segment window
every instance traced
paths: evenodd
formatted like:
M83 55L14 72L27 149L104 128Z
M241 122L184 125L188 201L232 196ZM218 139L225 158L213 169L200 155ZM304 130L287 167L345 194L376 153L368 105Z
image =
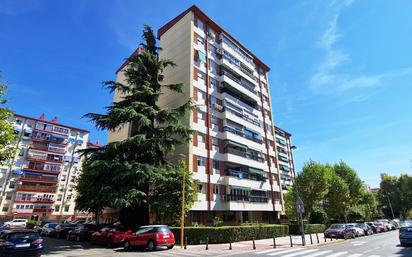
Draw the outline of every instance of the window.
M206 163L205 157L198 156L197 158L197 162L198 166L205 166L205 161Z
M212 90L217 90L217 88L218 82L214 79L210 79L210 83L211 83Z
M198 100L205 99L206 93L201 90L198 89L197 92L197 96Z
M196 72L198 73L198 78L202 79L203 80L207 79L206 78L205 73L204 73L200 71Z
M62 200L62 196L63 195L59 194L57 195L57 199L55 200L60 201Z
M198 111L197 113L198 117L198 120L205 120L205 113L201 111Z
M198 143L205 143L205 139L204 141L205 136L201 133L197 133Z
M54 211L57 212L60 210L60 205L55 205Z
M210 63L209 67L212 74L217 75L218 73L218 64L216 62L212 61L210 61Z
M220 161L218 160L213 160L213 169L221 171L220 170Z
M22 120L20 119L16 119L16 123L17 125L21 125L22 124Z
M219 194L219 185L215 184L213 186L213 193L215 194Z
M65 205L64 212L68 212L70 207L70 205Z
M9 206L3 206L2 211L4 212L8 212Z
M12 194L11 193L7 193L6 196L5 200L6 199L7 200L11 200L12 198Z
M198 184L197 187L197 191L198 193L202 193L203 188L203 184Z

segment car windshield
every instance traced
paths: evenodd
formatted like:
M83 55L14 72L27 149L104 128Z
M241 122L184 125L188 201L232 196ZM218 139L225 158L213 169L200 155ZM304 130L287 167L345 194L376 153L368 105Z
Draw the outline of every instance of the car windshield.
M412 227L403 227L401 228L400 229L400 233L406 233L411 234L412 232Z
M164 226L162 227L158 227L156 230L156 232L170 232L170 229L168 227Z
M330 229L339 229L343 228L343 225L339 224L332 224L330 227Z
M364 226L364 224L356 224L356 227L363 228Z
M354 227L356 225L352 224L348 224L345 226L350 227Z
M8 235L7 238L8 240L23 239L36 239L40 236L37 233L33 232L23 232L19 233L13 233Z
M59 224L55 223L48 223L48 227L50 228L54 228Z

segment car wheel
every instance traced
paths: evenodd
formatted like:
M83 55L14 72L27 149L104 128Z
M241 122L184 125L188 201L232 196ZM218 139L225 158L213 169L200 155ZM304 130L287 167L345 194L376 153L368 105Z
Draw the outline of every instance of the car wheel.
M353 231L352 235L352 239L355 239L356 237L356 235Z
M169 250L173 248L174 246L175 245L173 245L167 246L167 250L168 248Z
M154 250L156 246L155 245L153 241L151 240L149 240L147 244L147 249L150 251Z
M123 246L124 250L130 250L131 247L129 241L125 241Z
M94 237L91 237L91 242L92 244L96 244L96 241Z
M113 246L113 242L111 238L110 237L107 241L107 246L108 248L112 248Z

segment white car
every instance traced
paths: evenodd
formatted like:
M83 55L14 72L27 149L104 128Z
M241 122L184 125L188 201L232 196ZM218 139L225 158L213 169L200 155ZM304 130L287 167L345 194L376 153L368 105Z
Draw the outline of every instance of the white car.
M12 221L4 222L4 226L7 227L26 227L26 223L29 221L26 219L13 219Z
M357 237L361 236L365 236L365 234L364 230L358 227L357 227L355 223L349 223L351 224L347 224L347 227L353 228L356 232L356 235Z

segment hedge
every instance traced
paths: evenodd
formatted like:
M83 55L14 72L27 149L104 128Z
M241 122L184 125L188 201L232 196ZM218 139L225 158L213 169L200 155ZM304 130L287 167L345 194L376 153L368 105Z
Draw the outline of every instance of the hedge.
M262 225L234 226L208 227L185 227L185 237L187 237L187 244L205 244L207 236L208 238L208 242L212 244L215 243L225 243L243 241L252 240L253 236L256 239L261 239L272 238L274 234L276 237L287 236L289 232L289 227L286 225L268 224ZM172 227L171 229L174 234L177 244L181 243L180 242L180 227Z
M327 227L323 224L304 224L304 227L305 233L323 233L326 228ZM290 225L289 226L289 230L290 234L295 235L301 234L300 233L300 225L298 224L292 224Z

